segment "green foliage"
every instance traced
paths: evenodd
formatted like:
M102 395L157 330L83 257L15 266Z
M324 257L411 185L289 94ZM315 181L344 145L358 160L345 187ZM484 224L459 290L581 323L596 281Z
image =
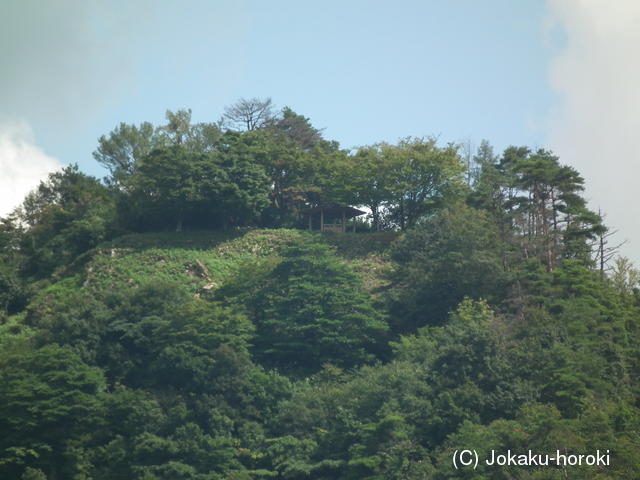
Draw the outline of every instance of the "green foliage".
M198 354L214 350L223 343L235 349L246 352L254 332L255 328L244 315L235 309L221 306L217 304L197 300L181 306L171 315L169 321L155 332L160 344L166 343Z
M438 209L453 203L460 198L464 188L462 178L465 168L462 163L455 146L451 144L444 148L436 147L436 138L407 138L399 141L395 149L395 154L398 158L401 175L399 181L399 196L390 207L391 217L402 230L414 228L419 221Z
M628 294L632 293L640 287L640 271L636 269L631 261L626 257L617 257L614 262L614 266L609 276L610 281L613 287L621 294Z
M176 389L191 392L201 392L214 393L228 392L235 379L239 387L242 377L246 376L249 363L247 350L255 328L237 308L230 308L197 300L180 306L172 313L165 316L166 320L153 330L155 358L149 367L154 376L161 379L163 385L169 385Z
M228 132L222 137L218 148L223 162L232 165L235 170L230 178L237 178L240 174L246 179L242 182L251 182L244 190L253 198L253 202L243 202L253 208L251 219L257 214L261 214L263 222L270 227L279 227L300 220L299 216L295 216L298 210L305 208L305 203L313 200L313 195L317 197L319 165L318 155L307 152L298 144L276 128L258 131L236 132ZM235 183L241 185L241 180Z
M5 478L17 478L21 470L20 465L26 462L35 467L42 466L47 471L62 474L71 472L76 468L67 453L69 448L94 428L100 417L101 409L98 394L105 387L101 372L83 364L80 359L68 350L52 345L40 349L8 353L0 356L0 424L4 433L0 442L0 470Z
M578 260L567 261L550 276L539 266L537 272L531 269L522 285L528 290L529 305L520 305L521 315L529 324L520 335L518 350L520 355L531 363L530 373L541 385L541 400L554 403L565 416L573 418L581 415L590 399L622 401L630 395L628 379L633 370L624 360L628 347L630 327L637 316L635 309L626 307L613 289L607 287L599 273L589 270Z
M218 163L224 175L218 182L216 197L211 199L215 210L222 218L225 231L230 218L236 225L245 225L256 219L269 204L269 188L270 180L264 165L259 161L264 152L255 151L264 148L258 141L256 145L250 137L254 133L247 133L241 137L228 132L220 139Z
M435 479L458 478L510 478L557 479L568 478L587 479L600 478L605 479L637 477L640 466L630 453L630 449L636 448L637 441L627 437L621 437L615 432L613 424L614 409L609 405L593 406L578 420L564 420L553 405L532 403L522 407L514 421L498 420L486 426L466 422L457 434L450 436L438 459L438 467L434 475ZM545 456L556 457L558 450L563 455L594 455L598 451L602 454L609 452L609 465L581 465L557 467L555 461L545 460ZM550 467L489 464L494 450L494 456L507 454L508 450L517 455L532 453L543 457L542 463L548 463ZM471 468L454 470L451 460L454 452L463 449L476 450L480 460L476 469Z
M169 147L157 148L141 159L137 166L137 173L130 179L133 186L131 196L137 207L139 215L155 218L161 224L167 217L176 224L176 231L182 231L182 223L186 215L196 208L198 204L205 201L207 188L210 188L208 180L211 176L215 177L215 172L208 172L212 163L206 155L188 151L180 143Z
M485 422L497 418L512 418L520 404L537 398L538 393L533 383L519 377L513 367L513 360L503 346L503 340L497 330L498 322L483 303L476 304L467 299L463 302L447 324L441 327L426 327L419 330L416 336L403 337L399 343L392 343L398 358L421 363L430 371L429 378L436 395L434 403L444 410L438 422L434 422L434 437L442 439L466 419L478 419Z
M104 304L83 292L72 288L77 282L77 278L70 278L56 285L48 290L46 295L36 300L29 308L24 323L38 329L35 339L38 346L54 343L69 348L85 362L92 365L96 365L96 358L100 353L101 343L106 332L109 318L109 313Z
M394 149L390 145L383 143L359 148L355 155L345 158L336 165L337 169L336 179L330 187L330 191L336 202L364 206L370 209L373 222L373 231L379 232L381 228L381 215L385 206L391 204L397 196L397 192L400 187L401 170L394 154Z
M484 141L472 165L464 166L455 145L437 147L435 139L402 139L395 145L380 143L349 152L324 139L308 119L287 108L275 115L271 102L252 99L228 108L226 119L244 130L221 132L219 124L191 124L191 110L167 111L167 125L123 125L101 140L94 157L110 170L109 189L72 166L48 177L0 227L0 477L5 478L252 480L274 477L295 480L469 478L639 478L640 304L635 268L621 258L610 276L591 270L590 241L605 231L601 217L585 208L581 177L547 150L509 147L499 159ZM453 470L451 460L454 450L474 449L487 459L492 451L582 454L611 450L611 466L537 469L482 464L478 470ZM299 211L330 202L369 206L373 217L366 236L251 229L256 225L304 227ZM138 231L175 227L199 231L119 235L118 225ZM458 203L466 193L469 206Z
M313 127L310 122L310 119L296 113L287 106L281 111L281 117L277 119L270 128L277 133L281 133L285 135L291 140L298 144L301 149L307 151L311 149L323 141L321 132Z
M364 293L358 276L339 260L326 245L308 242L292 246L281 251L282 260L277 263L267 262L248 266L216 293L218 298L230 300L239 292L245 291L243 304L248 307L257 329L253 352L256 358L262 363L285 370L296 371L301 374L317 371L324 363L334 363L348 367L371 360L380 336L387 328L382 316L371 306L370 301Z
M103 135L98 140L99 144L98 148L93 153L94 159L110 171L114 180L122 182L127 176L133 174L135 170L135 164L144 156L150 152L157 142L154 136L154 130L153 125L147 122L143 122L139 127L122 123L110 133L109 138Z
M21 478L23 480L47 480L46 476L42 470L38 469L34 469L30 467L27 467Z
M220 128L216 124L207 123L191 124L191 110L182 109L175 112L167 110L166 115L167 125L155 128L150 122L142 122L139 127L122 123L110 133L108 138L103 135L98 140L99 145L93 155L97 162L109 170L112 175L107 180L110 185L117 189L121 189L129 184L131 178L137 171L138 166L142 159L149 154L155 148L165 147L173 145L181 145L193 152L204 152L210 150L221 135Z
M616 449L616 476L637 477L636 436L640 416L634 403L638 390L639 315L631 294L612 287L578 260L566 261L549 274L544 264L535 259L504 276L499 236L488 221L472 209L457 207L432 218L429 229L411 231L399 240L397 234L349 235L311 235L296 231L254 231L230 233L147 234L124 237L93 252L78 275L52 284L35 295L26 313L0 328L3 357L0 374L5 390L23 390L48 362L41 358L17 364L12 359L31 355L33 344L69 356L61 372L93 371L79 360L101 368L108 382L109 393L94 393L69 406L89 402L91 414L66 409L63 391L49 390L51 397L25 400L16 410L4 409L0 419L16 418L4 427L15 440L3 448L6 475L40 474L97 478L294 478L447 478L465 473L450 471L451 451L470 444L485 453L493 449L532 449L544 453L558 448L581 454L604 448ZM483 302L448 300L454 313L414 333L406 323L406 335L395 341L392 361L362 367L373 359L390 360L380 341L387 339L382 315L373 309L370 289L385 287L384 269L390 270L397 280L390 293L411 300L434 294L439 279L481 298L491 280L491 264L498 279L513 286ZM19 428L28 413L13 413L45 403L53 410L51 422L73 425L64 437L51 438L52 428ZM519 475L522 470L485 467L479 474L489 478ZM589 479L590 470L575 470L573 475ZM389 269L388 250L398 263ZM274 367L288 374L288 378L268 369Z
M419 434L416 424L431 417L429 401L422 400L429 389L423 379L424 371L414 365L395 362L383 367L366 367L353 376L346 375L332 367L328 367L314 378L312 386L300 391L289 401L283 404L276 424L279 437L271 443L268 453L278 471L291 478L304 478L310 474L317 478L366 478L373 474L402 475L410 464L426 458L418 443Z
M385 209L391 222L402 229L414 227L418 221L437 209L442 207L458 198L463 189L462 175L465 170L454 146L450 145L445 148L437 148L435 139L407 138L399 141L397 145L382 143L360 148L355 154L338 162L334 168L336 169L335 180L329 181L327 186L333 199L340 202L365 206L370 209L373 220L373 230L379 232L382 226L382 217Z
M25 290L16 276L8 272L3 271L0 268L0 322L8 315L17 312L26 306L27 296Z
M503 292L509 276L504 270L501 259L501 248L495 228L487 218L479 212L461 205L439 214L430 219L411 231L392 247L391 256L399 264L391 277L395 284L389 295L390 308L395 319L394 330L400 333L412 331L417 327L429 324L442 324L450 311L466 297L496 299Z
M65 168L61 171L53 173L24 199L23 203L16 212L16 216L25 227L20 233L17 240L19 251L24 261L22 275L40 278L48 276L57 268L68 264L80 254L89 250L115 233L115 205L107 189L94 178L79 172L77 165Z
M254 153L244 151L242 142L246 136L230 139L231 133L220 138L219 148L210 152L197 152L178 142L166 147L154 149L137 163L137 172L129 179L130 193L121 198L121 212L132 218L128 221L163 227L170 219L176 226L176 231L181 231L183 220L190 219L192 223L208 226L212 223L197 219L207 216L218 216L225 230L230 220L239 226L256 219L268 204L268 180L264 167L257 162ZM133 207L128 203L133 201Z
M148 379L145 373L149 363L153 358L154 344L154 332L162 323L161 316L189 300L185 288L175 282L152 279L140 285L135 290L110 296L107 300L112 309L102 337L101 347L97 350L98 362L112 382L119 381L132 386L148 385Z
M3 354L7 355L27 350L31 347L35 330L15 321L0 324L0 350Z
M499 161L491 152L490 146L484 144L477 158L480 165L480 172L471 197L472 204L491 213L501 235L502 242L519 258L528 258L535 256L545 263L548 271L552 271L563 258L579 259L587 264L591 262L588 241L594 239L596 235L606 231L601 217L586 208L586 200L581 196L584 181L575 169L560 164L558 157L543 149L533 151L525 147L508 147Z
M108 427L99 432L101 447L97 450L93 459L94 466L93 471L94 478L104 479L115 478L220 478L225 473L243 470L237 459L237 451L227 431L206 433L204 428L196 423L194 413L180 400L163 405L139 390L135 391L119 386L105 401L110 413Z

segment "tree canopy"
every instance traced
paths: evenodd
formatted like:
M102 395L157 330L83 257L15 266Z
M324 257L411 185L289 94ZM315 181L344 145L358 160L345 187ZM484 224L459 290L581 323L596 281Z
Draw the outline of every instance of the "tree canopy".
M463 478L594 479L640 478L640 273L630 260L616 255L603 214L590 211L583 196L584 178L547 149L511 146L499 154L484 140L474 156L469 147L410 137L344 150L301 114L256 98L227 107L220 122L193 123L191 110L167 111L164 126L120 124L109 136L100 137L94 157L111 175L102 182L72 165L47 176L0 225L0 478L30 480L81 479L184 480L383 480L413 480ZM366 208L370 212L353 233L309 231L301 211L333 204ZM610 463L531 466L482 462L485 457L530 451L543 455L585 458L606 450ZM481 457L477 469L454 468L452 457L462 450L474 450Z

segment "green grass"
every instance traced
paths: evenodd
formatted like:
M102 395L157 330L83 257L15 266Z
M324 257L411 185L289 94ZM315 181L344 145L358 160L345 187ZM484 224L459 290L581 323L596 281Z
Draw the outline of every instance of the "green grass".
M83 294L101 299L113 292L134 288L151 279L167 280L181 284L193 295L203 293L204 286L215 287L223 283L226 277L244 263L254 261L276 255L285 247L304 240L310 240L328 244L336 248L336 253L362 277L368 290L375 291L386 284L385 272L389 264L386 252L392 243L398 239L399 234L394 232L375 234L337 234L280 229L276 230L242 230L228 231L130 234L101 245L67 268L66 273L43 285L34 302L55 309L55 305L67 292L81 290Z

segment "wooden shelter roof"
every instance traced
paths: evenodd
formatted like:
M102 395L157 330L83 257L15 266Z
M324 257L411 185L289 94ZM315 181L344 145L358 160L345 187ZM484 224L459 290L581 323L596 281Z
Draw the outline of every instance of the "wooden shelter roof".
M350 219L368 213L350 206L326 205L313 208L305 211L301 211L300 213L306 215L312 215L322 211L326 220L335 219L339 219L343 218L343 211L344 213L344 218Z

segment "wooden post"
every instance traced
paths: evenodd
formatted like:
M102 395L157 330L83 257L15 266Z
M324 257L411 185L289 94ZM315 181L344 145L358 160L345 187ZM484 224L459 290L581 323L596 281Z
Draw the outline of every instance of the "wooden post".
M345 225L346 219L345 211L343 208L342 213L342 233L346 233L346 229Z
M324 211L322 209L321 212L321 231L324 231L324 213L323 215Z

